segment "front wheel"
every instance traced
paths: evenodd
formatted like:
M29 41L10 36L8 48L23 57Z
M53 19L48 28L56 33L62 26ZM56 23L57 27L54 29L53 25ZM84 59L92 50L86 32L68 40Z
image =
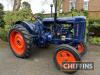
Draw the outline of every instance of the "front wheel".
M70 70L64 68L67 68L63 66L65 65L65 64L73 62L74 64L80 61L81 61L80 55L77 53L76 49L71 46L67 45L60 45L56 50L54 54L54 62L57 68L62 71L66 73L71 73L69 74L74 73L78 70L78 66L76 69L72 70L68 69Z
M77 48L78 53L82 56L87 52L87 47L86 43L78 43Z

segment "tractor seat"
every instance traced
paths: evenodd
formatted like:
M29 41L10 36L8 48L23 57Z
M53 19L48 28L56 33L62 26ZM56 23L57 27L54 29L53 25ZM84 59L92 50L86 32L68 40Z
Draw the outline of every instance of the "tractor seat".
M54 19L55 18L44 18L43 20L43 24L54 24L55 22L59 24L60 24L73 23L75 20L75 18L69 17L65 17L61 18L57 18L56 22Z

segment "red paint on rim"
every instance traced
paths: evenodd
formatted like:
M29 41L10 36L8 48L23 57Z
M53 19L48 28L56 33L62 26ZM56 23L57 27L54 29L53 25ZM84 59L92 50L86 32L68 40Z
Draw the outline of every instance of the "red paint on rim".
M62 50L58 52L56 58L58 64L61 65L62 65L63 62L76 62L76 60L74 56L71 52L63 50Z
M82 43L81 43L79 44L78 45L78 53L80 54L84 51L84 47Z
M21 33L15 30L12 30L10 34L10 44L12 49L16 54L20 55L24 53L25 47L25 42L22 35L21 34Z

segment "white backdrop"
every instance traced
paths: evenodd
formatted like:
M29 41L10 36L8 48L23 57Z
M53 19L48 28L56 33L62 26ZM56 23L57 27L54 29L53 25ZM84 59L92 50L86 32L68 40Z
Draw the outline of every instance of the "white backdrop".
M6 11L14 9L13 8L13 4L15 3L10 0L0 0L0 3L2 3L4 7L5 12Z
M25 1L29 2L31 4L31 8L33 13L39 13L44 11L44 13L50 13L51 10L50 5L51 4L53 3L53 0L22 0L22 2ZM54 8L53 7L53 9L54 9Z
M53 3L53 0L22 0L22 2L25 1L29 3L30 3L31 7L33 13L40 13L44 11L44 13L50 13L51 10L50 5L51 4ZM10 0L0 0L0 3L2 3L4 7L4 10L7 11L9 10L10 12L13 8L13 4L15 4ZM54 9L54 8L53 7L53 9Z

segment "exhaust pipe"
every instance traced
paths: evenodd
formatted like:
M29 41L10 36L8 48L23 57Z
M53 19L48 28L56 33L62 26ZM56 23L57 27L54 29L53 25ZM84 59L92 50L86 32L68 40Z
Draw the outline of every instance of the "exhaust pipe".
M55 8L54 19L56 22L57 16L57 0L54 1Z

